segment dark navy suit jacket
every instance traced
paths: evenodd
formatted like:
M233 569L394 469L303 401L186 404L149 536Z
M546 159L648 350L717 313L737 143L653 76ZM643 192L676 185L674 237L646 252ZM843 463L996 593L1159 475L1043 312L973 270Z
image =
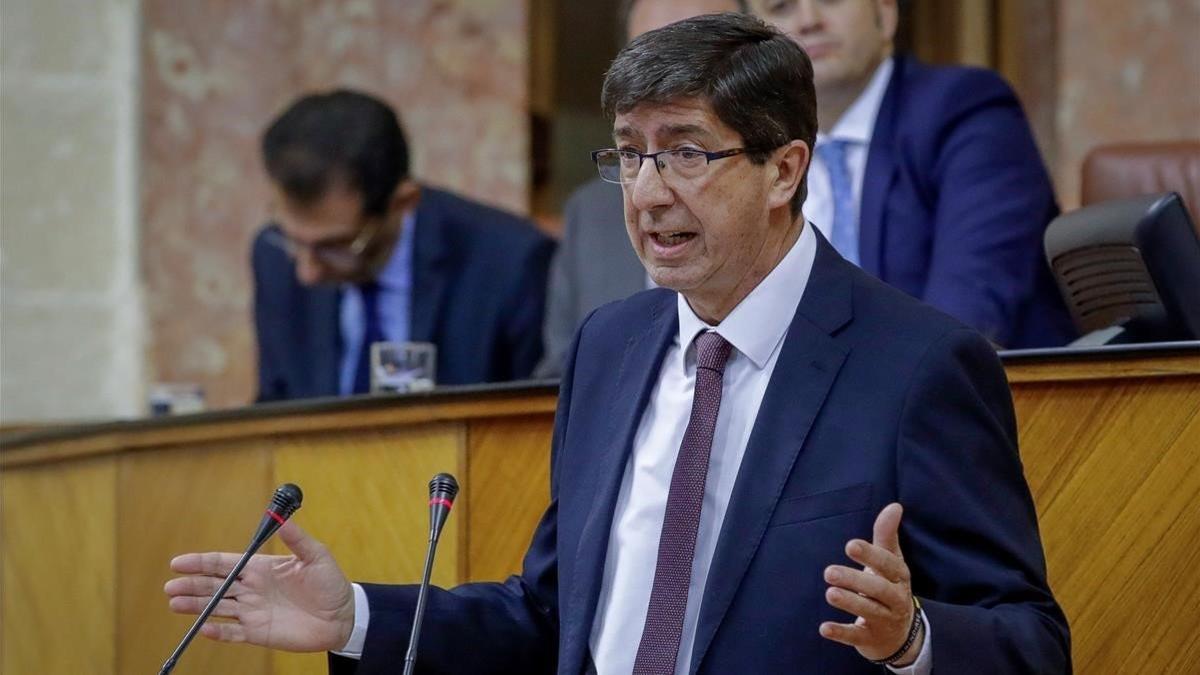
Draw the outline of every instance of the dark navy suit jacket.
M933 664L937 673L1070 673L1068 625L1048 587L1035 513L1017 452L1014 416L1005 376L992 348L977 333L873 279L841 259L822 238L807 289L790 326L753 430L724 521L701 607L691 671L704 674L755 673L876 674L882 672L849 648L818 636L821 621L849 619L825 603L822 570L831 563L847 563L843 545L853 537L870 539L876 513L891 500L905 505L899 540L932 628ZM662 358L678 331L675 293L652 289L598 309L583 325L568 356L554 429L550 505L535 533L520 574L502 583L477 583L430 594L417 670L424 673L581 673L585 666L615 503L637 427L658 376ZM361 663L331 657L333 672L394 673L403 660L416 594L414 587L366 585L372 615Z
M415 219L410 340L436 343L438 384L465 384L523 379L529 375L542 354L541 332L545 300L545 285L554 243L522 218L432 188L423 188ZM255 280L255 316L259 350L259 401L338 395L339 362L343 351L339 327L340 290L334 286L305 287L296 281L293 263L283 251L267 242L261 232L253 245L252 262Z
M1059 213L1052 185L1019 102L1005 82L990 70L959 67L931 67L899 55L876 121L865 170L860 208L860 262L866 271L978 329L993 341L1007 348L1065 345L1075 332L1044 257L1042 238L1047 223Z

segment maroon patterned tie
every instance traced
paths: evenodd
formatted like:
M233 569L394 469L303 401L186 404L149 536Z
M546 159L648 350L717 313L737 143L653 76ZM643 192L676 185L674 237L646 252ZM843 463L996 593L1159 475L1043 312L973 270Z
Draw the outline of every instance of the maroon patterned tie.
M712 441L721 400L723 372L732 346L715 332L704 332L696 338L697 364L692 411L674 467L665 512L648 612L633 670L634 675L674 675L687 603L698 527L702 506Z

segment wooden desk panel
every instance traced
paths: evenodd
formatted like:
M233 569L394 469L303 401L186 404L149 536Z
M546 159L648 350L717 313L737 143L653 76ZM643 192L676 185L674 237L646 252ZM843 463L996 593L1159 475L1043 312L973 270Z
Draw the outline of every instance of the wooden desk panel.
M492 534L481 538L483 552L523 549L547 499L548 438L556 399L553 387L465 391L423 396L294 403L168 419L94 425L7 436L0 447L0 664L3 673L155 673L192 620L169 613L162 590L171 557L188 550L239 550L246 544L274 487L285 481L297 482L306 494L295 521L328 544L351 579L403 582L419 581L428 532L427 485L432 474L449 470L469 486L468 431L480 454L475 475L489 487L476 501L487 516L473 516L469 499L459 502L443 534L432 580L447 587L468 579L468 522L502 522L506 512L513 516L506 528L487 525ZM325 673L325 656L284 654L196 639L175 673ZM65 634L73 635L71 649L56 649ZM266 547L273 553L284 552L277 539Z
M500 579L517 570L530 535L548 500L548 456L555 396L552 387L460 392L418 397L303 403L161 421L83 427L5 439L0 454L0 567L0 649L4 672L147 672L161 663L189 622L169 614L161 590L170 556L184 549L241 548L273 487L287 479L302 485L307 499L296 521L330 545L352 578L413 582L423 561L426 514L423 505L427 481L435 471L454 471L465 488L443 538L435 582ZM1200 576L1194 574L1200 559L1200 352L1006 362L1013 390L1025 468L1037 505L1052 584L1072 623L1076 673L1189 673L1200 660ZM285 655L200 641L189 652L176 672L324 673L324 657ZM51 649L66 625L82 636L70 654ZM85 576L67 577L54 561L71 559L88 561ZM200 519L196 505L202 494L222 496ZM76 596L93 600L87 615L75 614ZM174 513L192 526L171 526ZM173 515L154 515L155 506Z
M264 446L251 440L193 446L184 451L170 447L116 455L119 471L116 485L117 521L116 587L118 600L116 618L105 618L117 628L116 673L155 673L195 618L168 612L162 587L172 575L168 562L176 555L190 551L241 550L247 545L271 492L271 455ZM262 650L229 648L198 637L173 672L178 675L248 672L265 672L271 656Z
M1010 368L1023 460L1037 507L1051 584L1072 625L1074 670L1079 673L1191 673L1200 657L1200 578L1195 573L1200 559L1200 423L1200 359L1143 362L1135 359L1087 368L1077 363Z
M534 530L549 502L549 458L553 421L552 414L472 423L469 433L469 465L463 488L463 495L468 503L469 552L465 558L468 565L466 579L473 581L501 580L518 571Z
M27 673L94 673L98 675L115 675L118 626L116 622L117 519L116 462L113 457L86 458L63 465L34 466L21 471L0 473L0 607L0 672L15 675ZM155 616L163 616L161 603Z
M344 573L353 580L371 582L420 583L428 534L428 479L440 471L461 475L465 464L465 431L461 424L436 423L357 430L349 443L343 433L291 434L273 440L274 483L293 482L303 487L306 503L295 516L296 522L326 544L333 551ZM452 586L464 581L465 556L459 554L467 531L458 518L450 517L443 532L431 581L442 586ZM278 675L322 675L328 671L325 654L294 654L275 652L272 671ZM272 541L272 551L283 555L287 550L277 538Z

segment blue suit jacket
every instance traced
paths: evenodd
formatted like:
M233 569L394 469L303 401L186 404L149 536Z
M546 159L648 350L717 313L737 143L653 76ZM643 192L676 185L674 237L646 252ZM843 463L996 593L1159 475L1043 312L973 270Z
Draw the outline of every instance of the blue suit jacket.
M852 649L819 637L822 620L848 618L825 603L822 570L831 563L846 562L843 547L851 537L871 538L873 519L885 504L898 500L906 507L899 538L932 629L936 673L1069 673L1068 624L1048 589L1034 509L1018 457L1013 411L1004 373L992 349L976 332L880 283L843 260L821 239L809 285L788 332L744 456L704 592L691 667L697 673L880 673ZM417 670L426 673L554 673L577 675L584 668L617 494L635 434L667 348L678 332L675 293L654 289L599 309L585 322L569 355L555 425L550 506L534 534L521 574L503 583L479 583L431 592ZM403 660L416 593L413 587L366 586L372 613L361 663L332 658L333 672L392 673Z
M423 187L415 218L410 340L436 343L438 384L466 384L527 378L542 354L541 331L545 299L545 284L554 243L523 219L438 190ZM255 315L259 352L259 401L337 395L342 346L339 325L340 290L335 286L305 287L296 281L293 261L260 233L253 245L252 262L255 280Z
M1042 238L1047 223L1059 213L1052 185L1019 102L1005 82L990 70L959 67L931 67L899 55L876 122L866 163L860 207L860 261L864 270L972 326L1003 347L1016 348L1063 345L1074 336L1074 329L1044 257Z

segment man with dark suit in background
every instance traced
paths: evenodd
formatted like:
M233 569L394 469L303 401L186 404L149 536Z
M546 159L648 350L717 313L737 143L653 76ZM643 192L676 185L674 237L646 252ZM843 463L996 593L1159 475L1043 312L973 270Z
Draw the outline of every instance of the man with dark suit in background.
M1042 234L1058 210L1052 185L1019 101L1005 82L992 71L977 68L925 66L909 56L893 55L899 0L751 0L751 10L798 41L812 59L817 93L819 126L805 217L823 231L843 256L878 278L976 328L997 345L1007 348L1062 346L1075 335L1072 325L1043 254Z
M624 298L649 287L648 277L632 248L625 230L621 191L617 185L595 178L574 190L565 203L563 237L551 263L544 332L545 355L534 373L539 377L557 377L561 375L563 360L578 327L585 317L601 305ZM744 0L624 0L619 7L619 21L627 41L646 32L680 20L709 13L747 10Z
M796 43L751 16L724 13L688 19L636 38L617 56L606 78L602 104L614 123L615 147L592 154L603 179L622 185L627 231L645 270L660 287L600 308L584 322L568 354L555 422L551 463L551 502L533 537L521 573L502 583L475 583L429 593L417 670L422 672L608 674L879 673L881 663L900 673L1070 673L1067 622L1048 588L1035 511L1017 454L1015 422L1004 373L990 345L977 333L849 265L800 215L816 121L811 64ZM393 673L405 655L417 588L349 583L325 548L290 522L279 531L294 556L256 556L215 614L233 620L204 627L206 637L297 650L335 650L334 672ZM166 589L174 612L197 613L239 556L226 553L180 555Z
M1063 346L1075 332L1043 256L1042 233L1058 211L1053 189L1019 102L1005 83L989 70L955 67L931 68L909 57L892 55L898 13L895 0L752 0L750 9L795 38L813 59L820 125L804 216L821 230L844 256L878 278L978 329L996 345L1007 348ZM645 279L615 228L604 226L613 219L615 192L596 183L582 187L566 207L566 233L551 275L546 333L547 354L537 371L544 376L560 373L562 354L576 325L595 307L643 287Z
M521 218L415 182L408 174L408 147L395 113L382 101L358 92L344 90L301 97L278 117L263 136L263 158L274 189L273 218L254 241L255 316L259 351L259 401L362 393L369 389L369 346L376 341L429 342L437 346L436 375L438 384L497 382L528 377L540 357L545 281L554 243Z

